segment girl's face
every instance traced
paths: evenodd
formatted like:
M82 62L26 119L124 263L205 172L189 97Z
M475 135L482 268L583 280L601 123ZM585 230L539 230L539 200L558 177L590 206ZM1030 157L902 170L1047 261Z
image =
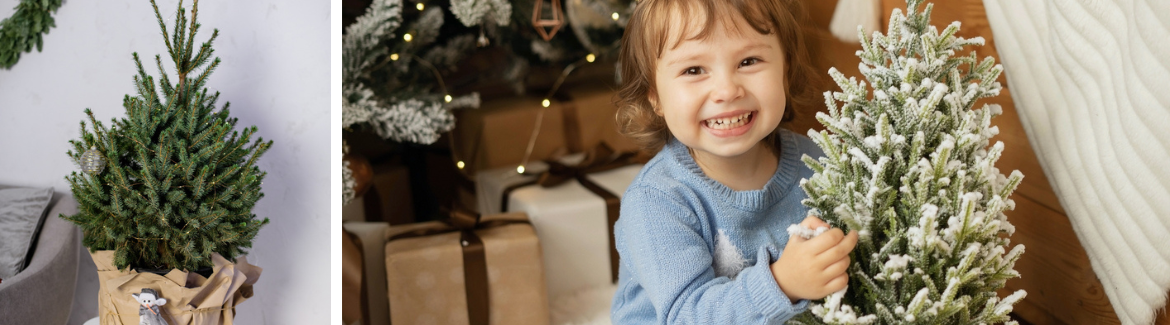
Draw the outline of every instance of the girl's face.
M737 30L717 23L708 38L696 39L687 34L676 46L667 46L658 61L655 72L656 92L650 97L656 113L664 118L668 128L674 137L695 151L727 158L738 156L755 147L779 125L785 109L786 88L784 57L783 50L776 36L760 34L740 18L736 17ZM680 17L676 16L670 39L679 39L677 33L682 31ZM690 21L705 21L702 19L686 19Z

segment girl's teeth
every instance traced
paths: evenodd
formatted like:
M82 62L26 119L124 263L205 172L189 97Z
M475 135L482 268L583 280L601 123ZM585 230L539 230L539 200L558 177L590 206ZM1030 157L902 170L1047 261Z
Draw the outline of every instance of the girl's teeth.
M705 124L710 128L715 129L728 129L735 128L741 126L747 122L752 113L750 112L739 116L728 118L711 119L707 120Z

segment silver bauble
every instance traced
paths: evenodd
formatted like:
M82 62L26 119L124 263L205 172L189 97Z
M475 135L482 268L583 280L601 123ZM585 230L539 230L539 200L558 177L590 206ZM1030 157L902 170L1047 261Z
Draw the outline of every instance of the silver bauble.
M81 157L80 166L83 172L93 175L101 173L106 165L106 160L99 151L95 147L91 147L89 150L85 151Z

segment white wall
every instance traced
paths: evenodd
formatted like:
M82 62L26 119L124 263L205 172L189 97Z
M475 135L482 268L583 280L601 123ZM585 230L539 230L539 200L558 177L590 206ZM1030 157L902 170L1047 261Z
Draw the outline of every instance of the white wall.
M259 168L269 173L262 186L266 195L253 210L260 217L270 217L271 223L261 230L247 259L264 269L252 299L240 304L236 324L323 324L329 322L330 296L330 159L330 62L330 1L275 0L205 0L200 3L199 19L203 26L196 42L206 41L215 27L221 32L213 47L223 62L210 78L209 89L221 92L220 103L231 102L231 115L239 118L238 127L256 125L262 138L274 140L274 146L259 160ZM77 169L66 155L68 140L78 138L84 108L91 108L102 122L124 115L122 96L133 93L134 66L130 54L136 50L144 60L166 51L151 5L146 0L66 0L55 16L58 24L45 38L43 52L25 53L13 68L0 71L0 184L55 187L60 193L70 190L64 176ZM83 266L77 310L94 314L96 289L92 266ZM164 19L173 19L177 0L158 0ZM10 17L18 0L0 0L0 17ZM148 63L148 73L158 76L152 62Z

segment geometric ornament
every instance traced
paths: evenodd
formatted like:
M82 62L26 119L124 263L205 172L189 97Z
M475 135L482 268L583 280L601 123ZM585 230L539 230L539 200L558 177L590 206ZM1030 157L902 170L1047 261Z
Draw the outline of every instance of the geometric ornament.
M552 6L551 15L551 19L542 19L542 0L536 0L534 6L532 22L534 27L540 35L546 42L552 39L564 24L564 19L561 13L561 0L551 0ZM548 30L545 28L551 28Z

